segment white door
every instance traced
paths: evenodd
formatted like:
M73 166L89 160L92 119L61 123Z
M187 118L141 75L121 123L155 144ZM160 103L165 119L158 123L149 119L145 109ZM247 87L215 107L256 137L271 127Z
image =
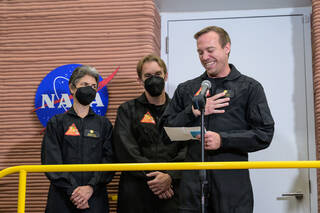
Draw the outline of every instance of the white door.
M275 121L275 134L271 146L265 150L250 154L250 161L285 161L308 160L308 140L314 143L308 132L315 132L307 129L310 122L310 101L306 97L313 97L308 88L311 79L307 79L310 74L306 74L306 60L305 47L305 25L308 24L303 15L286 15L284 16L259 16L235 18L177 20L167 21L168 51L167 59L169 76L166 89L171 97L177 85L184 81L200 75L204 70L199 61L196 49L196 42L193 37L195 33L204 27L211 25L221 26L228 32L231 38L231 49L230 60L242 73L252 77L261 82L265 90L271 111ZM272 169L267 170L250 170L255 199L254 213L310 213L309 174L309 169ZM289 193L299 193L303 195L302 199L297 198ZM281 196L286 193L289 196Z

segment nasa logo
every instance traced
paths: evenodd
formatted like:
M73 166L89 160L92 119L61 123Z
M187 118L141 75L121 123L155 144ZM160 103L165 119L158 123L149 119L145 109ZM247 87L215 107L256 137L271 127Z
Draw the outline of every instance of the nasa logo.
M35 98L35 110L38 118L43 126L46 127L47 123L51 117L57 114L63 113L71 108L73 101L72 95L70 94L68 82L70 77L72 73L76 67L81 66L81 64L67 64L59 67L47 74L40 84L37 90ZM106 86L101 87L102 78L103 77L99 76L99 86L97 94L95 99L90 105L95 113L99 115L104 116L107 110L108 104L108 91Z

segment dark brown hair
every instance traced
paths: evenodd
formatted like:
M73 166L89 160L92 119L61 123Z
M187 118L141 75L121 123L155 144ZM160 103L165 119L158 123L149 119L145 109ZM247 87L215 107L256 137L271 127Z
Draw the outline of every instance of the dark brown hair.
M84 65L80 65L82 66L77 67L73 72L69 80L69 85L74 88L76 87L74 86L78 83L80 79L86 75L92 76L96 81L98 85L99 81L99 75L97 71L94 67Z

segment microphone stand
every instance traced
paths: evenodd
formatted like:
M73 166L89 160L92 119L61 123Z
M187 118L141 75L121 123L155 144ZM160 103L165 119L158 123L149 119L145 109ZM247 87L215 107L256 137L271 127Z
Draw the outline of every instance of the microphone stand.
M206 188L207 182L208 184L206 170L200 170L200 174L201 192L201 213L205 213L205 204L206 196L205 198L206 192ZM204 109L205 108L201 109L201 162L205 162L204 141L204 136L205 132L204 123Z
M204 124L204 117L205 111L206 97L203 95L197 95L199 96L194 96L192 100L194 108L200 110L201 114L201 162L205 162L204 140L205 129ZM200 175L201 193L201 213L205 213L206 211L205 212L206 190L206 186L208 183L207 179L207 175L206 170L200 170L199 177Z

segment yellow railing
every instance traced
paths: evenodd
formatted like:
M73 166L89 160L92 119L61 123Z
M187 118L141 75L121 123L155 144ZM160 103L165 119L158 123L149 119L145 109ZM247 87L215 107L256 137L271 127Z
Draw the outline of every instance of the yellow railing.
M200 163L202 162L186 163L147 163L113 164L106 164L62 165L30 165L16 166L7 168L0 171L0 178L1 178L10 174L20 172L19 181L18 204L18 213L25 213L26 181L28 171L29 172L66 172L89 171L128 171L151 170L191 170L232 169L273 169L296 168L320 168L320 161L276 161L272 162L268 161L262 162L208 162Z

